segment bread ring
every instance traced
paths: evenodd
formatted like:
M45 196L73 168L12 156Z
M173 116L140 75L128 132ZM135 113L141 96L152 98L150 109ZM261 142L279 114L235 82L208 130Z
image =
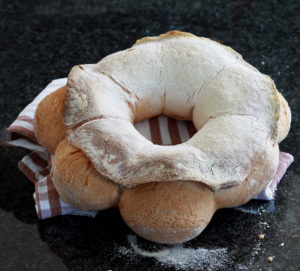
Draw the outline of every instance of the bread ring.
M248 201L261 191L274 176L278 163L278 143L285 138L290 128L291 114L287 103L283 97L275 88L273 81L242 60L241 56L231 49L207 39L200 39L190 34L173 31L159 37L142 39L132 48L106 57L96 65L81 65L73 68L68 79L67 91L61 89L45 98L48 102L40 103L35 117L41 125L35 125L35 133L39 135L38 140L48 149L54 149L66 134L70 143L65 139L57 146L52 171L54 184L63 199L83 210L95 210L119 206L121 214L128 226L144 238L161 243L174 243L187 241L198 235L206 226L217 209L241 205ZM154 145L140 136L132 126L132 122L143 120L160 114L193 121L198 133L187 142L174 146L162 146ZM56 113L50 116L44 112L49 110L59 95ZM195 62L199 54L204 54L202 63L207 64L204 68L197 66ZM211 72L207 81L200 83L207 69ZM157 87L157 77L164 82L163 91ZM85 179L90 179L90 191L85 191ZM223 52L230 63L222 63ZM185 83L193 90L198 87L198 91L190 93ZM213 64L208 58L213 55L217 57ZM220 69L212 70L220 63L224 64ZM64 123L65 125L52 126L52 123ZM179 61L182 69L175 69ZM49 126L53 127L51 133L47 133ZM195 73L200 73L199 79L194 77ZM181 61L182 54L188 58Z
M123 187L130 188L143 183L152 182L185 180L204 183L213 191L238 185L242 183L250 173L256 157L264 155L267 163L269 159L275 161L271 155L276 147L278 132L277 128L280 111L280 102L278 93L272 80L244 61L240 55L231 49L211 40L176 31L158 37L142 39L131 48L108 56L96 64L75 66L70 72L67 85L68 89L64 112L64 119L71 144L79 148L90 158L96 169L105 176ZM160 114L192 121L198 131L189 141L173 146L158 146L147 140L134 129L133 122L155 116ZM270 164L274 171L278 164L274 162Z

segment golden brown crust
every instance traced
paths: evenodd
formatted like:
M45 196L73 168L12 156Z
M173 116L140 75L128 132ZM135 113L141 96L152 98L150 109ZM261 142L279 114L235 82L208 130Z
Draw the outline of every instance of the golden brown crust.
M176 243L188 241L200 234L207 225L215 211L214 195L204 184L193 182L187 182L177 181L179 182L151 183L140 185L133 189L127 190L123 190L119 204L120 212L124 220L131 229L139 235L149 240L161 243Z
M181 37L193 37L193 38L198 37L190 33L186 32L184 32L176 30L172 30L164 34L158 35L160 36L150 37L145 37L141 39L138 39L134 45L134 46L151 41L154 41L159 40L165 38L176 37L180 36Z
M82 151L70 145L65 138L58 146L55 152L53 164L51 172L54 185L62 199L81 210L101 210L117 206L119 199L119 188L117 185L103 177L93 166L88 158L84 155Z
M64 103L66 95L67 89L65 85L54 92L44 98L39 104L36 111L34 119L34 131L35 135L39 142L45 149L51 153L54 153L57 146L60 142L66 135L65 130L65 126L63 122L63 113Z
M267 76L272 83L273 89L273 97L272 101L274 108L274 112L273 116L274 120L274 134L275 140L274 138L275 142L278 137L278 126L280 115L280 109L281 105L280 100L278 93L279 93L276 88L275 84L272 79L268 76Z

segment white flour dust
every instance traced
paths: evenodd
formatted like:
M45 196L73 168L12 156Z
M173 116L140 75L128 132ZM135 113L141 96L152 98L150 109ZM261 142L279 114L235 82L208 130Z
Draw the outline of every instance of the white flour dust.
M175 267L176 269L193 270L201 270L205 268L205 270L218 270L225 266L230 260L227 254L227 248L210 249L200 248L196 249L188 248L183 247L183 245L175 245L169 248L168 248L153 252L144 250L138 247L136 236L130 235L129 234L128 239L130 246L129 248L124 247L120 247L118 251L123 256L129 257L132 259L139 255L141 256L154 258L157 262L163 265L170 267Z

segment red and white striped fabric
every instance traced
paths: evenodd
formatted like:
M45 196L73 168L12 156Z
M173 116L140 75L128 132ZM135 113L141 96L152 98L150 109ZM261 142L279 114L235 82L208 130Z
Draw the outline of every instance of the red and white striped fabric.
M66 84L67 78L53 80L19 115L17 119L6 129L5 140L8 145L23 147L33 151L22 159L18 164L19 169L35 184L35 189L34 198L36 203L35 207L39 218L43 219L59 215L69 214L78 215L94 216L98 213L94 211L81 211L66 203L61 199L56 191L49 173L51 168L51 162L53 158L43 147L39 145L33 131L33 120L36 108L42 99L57 89ZM135 123L136 129L144 136L155 144L169 145L178 144L187 140L194 135L196 131L192 123L187 121L181 121L168 118L164 116L159 116L146 121ZM276 175L272 181L263 192L256 197L256 199L270 200L273 199L277 185L283 176L289 166L293 161L293 156L287 153L280 152L280 163Z

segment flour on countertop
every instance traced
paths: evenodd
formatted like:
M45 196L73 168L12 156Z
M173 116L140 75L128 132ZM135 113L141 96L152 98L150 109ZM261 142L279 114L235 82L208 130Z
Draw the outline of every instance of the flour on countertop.
M137 256L150 257L155 259L159 263L167 267L173 267L177 269L192 270L203 270L201 269L210 270L219 270L224 267L230 262L230 258L227 254L227 249L225 248L210 249L200 248L195 249L191 248L185 248L182 244L173 246L157 251L149 251L141 249L138 245L136 236L130 235L128 237L129 248L125 247L119 247L118 252L123 256L133 258Z

